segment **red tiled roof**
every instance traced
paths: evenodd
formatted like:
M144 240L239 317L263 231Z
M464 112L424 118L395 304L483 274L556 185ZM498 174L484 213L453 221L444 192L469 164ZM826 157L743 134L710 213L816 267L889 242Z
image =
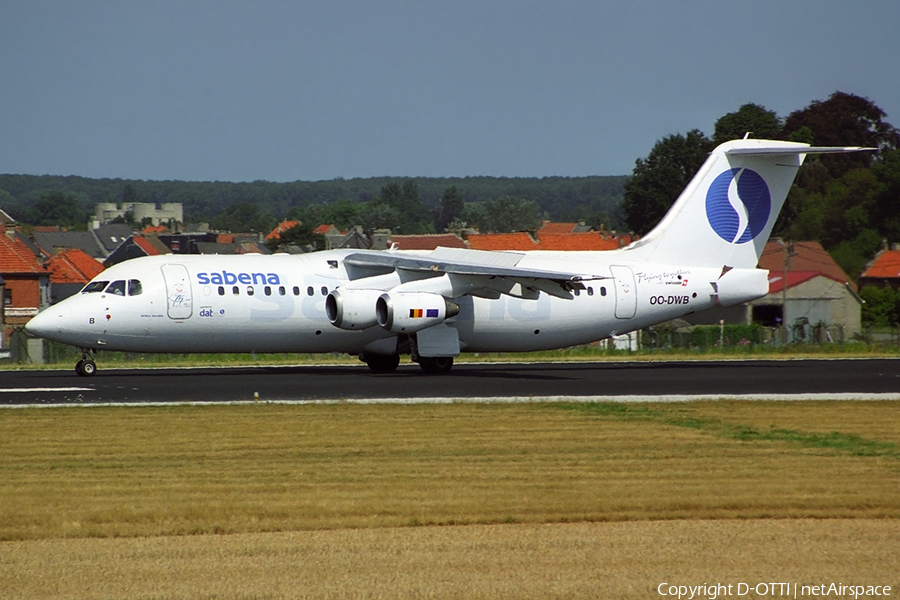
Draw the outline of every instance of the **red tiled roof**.
M545 221L542 226L538 231L538 236L541 237L545 234L567 234L572 233L578 224L576 223L561 223Z
M561 233L549 233L542 229L538 231L538 239L536 243L527 232L501 234L475 234L467 236L469 244L472 249L487 250L527 251L534 250L561 251L603 251L617 249L631 242L631 235L605 237L599 232Z
M266 236L265 240L268 241L272 239L280 239L280 234L287 230L292 228L300 223L300 221L294 220L285 220L280 223Z
M538 246L527 232L517 232L515 233L481 234L472 234L467 237L470 248L481 250L509 250L526 251L539 249Z
M787 275L787 285L788 289L792 288L820 276L827 278L842 284L846 282L827 274L817 271L789 271ZM784 276L782 271L770 271L769 278L769 294L781 292L784 288Z
M163 254L158 249L145 238L141 236L133 236L133 240L135 244L143 250L149 256L156 256Z
M393 235L391 239L392 244L396 244L397 249L404 250L433 250L440 246L454 248L467 248L466 244L457 236L453 234L432 234L428 235Z
M45 273L46 271L30 248L14 235L8 235L5 226L0 228L0 274L27 273Z
M538 232L539 240L538 249L543 250L566 251L600 251L616 249L620 248L618 239L614 238L605 239L597 232L569 233L545 233L543 229Z
M339 232L335 226L331 224L321 224L313 230L313 234L319 234L324 235L328 233L333 229Z
M103 265L80 249L70 249L54 255L48 262L47 267L51 274L50 279L51 283L86 283L104 270Z
M158 234L166 231L168 229L164 225L160 225L152 226L154 225L149 225L142 230L142 235L154 234Z
M860 276L860 278L900 278L900 250L885 250L878 254L872 263Z
M235 234L225 234L219 233L221 234L217 234L216 242L222 244L229 244L234 243Z
M801 271L812 271L821 273L836 281L843 282L851 282L851 287L856 291L856 285L852 283L850 278L837 264L818 242L812 241L793 242L793 255L790 259L790 272ZM759 261L759 268L769 270L773 275L784 271L785 246L777 241L769 241L765 247Z

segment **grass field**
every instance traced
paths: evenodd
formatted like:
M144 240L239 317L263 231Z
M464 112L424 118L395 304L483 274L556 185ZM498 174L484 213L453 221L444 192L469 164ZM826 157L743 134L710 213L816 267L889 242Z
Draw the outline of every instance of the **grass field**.
M660 405L358 405L23 409L0 411L0 567L0 590L34 598L34 577L44 577L63 598L90 584L93 597L607 597L598 559L611 549L602 540L618 537L650 566L632 563L631 582L615 597L651 597L650 580L670 568L670 576L777 577L763 567L805 538L806 553L791 552L793 577L880 577L879 585L897 584L900 519L900 402L696 402ZM213 576L216 556L225 564L281 564L268 589L255 577ZM661 564L657 538L673 541L666 527L683 527L681 548ZM377 571L396 557L396 588L365 574ZM174 587L165 588L152 575L172 570ZM305 577L319 578L313 589L289 587ZM508 579L517 568L531 587ZM450 580L444 594L428 585ZM65 567L50 568L49 557L60 557ZM350 563L358 574L332 571ZM721 548L707 565L710 548ZM510 565L494 555L503 550Z

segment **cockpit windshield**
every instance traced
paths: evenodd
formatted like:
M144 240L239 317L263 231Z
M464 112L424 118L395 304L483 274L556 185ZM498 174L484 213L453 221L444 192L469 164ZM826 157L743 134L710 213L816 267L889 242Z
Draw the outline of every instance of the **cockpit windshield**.
M108 294L123 296L125 295L126 288L126 284L124 280L118 280L113 282L106 288L105 292Z
M83 293L91 293L102 292L106 288L109 283L108 281L95 281L86 285L82 292Z
M127 291L128 296L142 295L143 289L141 281L136 279L128 280L117 280L112 282L106 281L95 281L88 284L84 287L81 293L88 293L105 292L103 293L119 296L125 296Z

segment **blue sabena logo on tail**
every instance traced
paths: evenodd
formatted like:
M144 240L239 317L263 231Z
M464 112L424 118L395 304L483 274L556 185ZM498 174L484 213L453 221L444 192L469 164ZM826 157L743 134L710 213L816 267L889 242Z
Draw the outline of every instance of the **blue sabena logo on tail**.
M706 200L706 210L708 221L715 232L726 242L741 244L754 240L765 228L771 212L771 196L765 180L755 171L745 168L734 168L719 174L708 189ZM746 211L746 217L738 212L729 197L729 191L735 178L738 199Z

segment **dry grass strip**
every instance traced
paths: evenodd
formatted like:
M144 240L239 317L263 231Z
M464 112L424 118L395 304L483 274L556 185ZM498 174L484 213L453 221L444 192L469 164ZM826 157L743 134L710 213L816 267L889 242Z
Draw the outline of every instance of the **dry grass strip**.
M687 585L780 582L891 585L895 596L900 582L900 520L762 520L672 521L395 528L176 537L100 539L63 539L0 543L0 586L4 598L59 599L129 598L136 599L211 598L224 600L253 598L390 599L535 599L660 598L655 589L661 583Z
M425 525L729 518L900 518L900 465L896 444L900 402L722 403L640 406L623 412L600 406L572 411L548 405L332 406L231 406L149 408L39 409L0 411L0 540L205 534ZM846 446L816 447L803 440L833 431ZM731 435L758 421L758 428L791 433L772 437Z

